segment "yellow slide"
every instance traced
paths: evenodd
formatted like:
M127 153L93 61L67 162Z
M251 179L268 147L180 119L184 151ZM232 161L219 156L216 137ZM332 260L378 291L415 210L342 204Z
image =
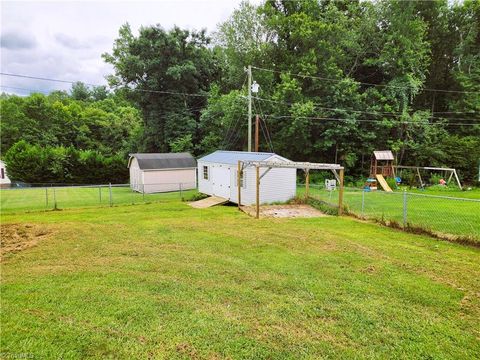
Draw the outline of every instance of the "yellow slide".
M379 183L383 189L384 191L388 192L392 192L392 190L387 183L385 179L382 174L377 174L376 177Z

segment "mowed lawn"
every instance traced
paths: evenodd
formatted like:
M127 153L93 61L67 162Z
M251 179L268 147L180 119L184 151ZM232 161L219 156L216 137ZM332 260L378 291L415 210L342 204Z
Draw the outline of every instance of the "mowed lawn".
M474 359L480 357L480 249L406 233L349 218L325 217L306 219L252 219L231 206L199 210L173 199L161 203L3 215L2 230L29 240L33 246L4 256L2 266L1 319L1 351L4 358L19 355L40 358L205 359L389 358Z
M409 191L406 198L407 210L407 224L414 227L419 227L439 233L469 238L471 242L480 243L480 191L476 190L470 191L457 191L453 190L445 191L432 190L420 191ZM358 190L346 189L344 195L344 203L350 212L372 218L388 220L393 220L403 225L403 215L404 195L402 191L396 191L392 193L387 193L383 191L365 192ZM336 204L338 203L338 190L332 193L314 186L309 190L312 197ZM364 204L362 212L362 196ZM303 188L300 193L304 192Z
M112 186L110 196L110 190L108 186L79 187L31 188L17 188L0 190L0 199L1 209L3 213L48 210L53 209L56 203L57 208L63 209L94 206L92 207L110 206L110 201L113 205L128 204L135 204L147 202L169 200L179 200L183 197L188 197L195 193L195 190L148 194L143 194L133 191L128 186Z

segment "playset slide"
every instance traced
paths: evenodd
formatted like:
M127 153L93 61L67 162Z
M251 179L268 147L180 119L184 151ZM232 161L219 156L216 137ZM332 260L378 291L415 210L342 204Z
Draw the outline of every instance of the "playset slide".
M387 183L385 179L382 174L377 174L376 177L379 183L383 189L384 191L388 192L392 192L392 190Z

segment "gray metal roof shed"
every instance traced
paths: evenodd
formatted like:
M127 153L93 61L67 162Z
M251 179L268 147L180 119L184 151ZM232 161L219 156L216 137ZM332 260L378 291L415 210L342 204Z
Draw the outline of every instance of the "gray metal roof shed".
M190 153L184 152L182 153L138 153L130 154L128 165L129 168L133 158L137 159L140 170L170 169L193 168L197 167L196 166L196 160Z

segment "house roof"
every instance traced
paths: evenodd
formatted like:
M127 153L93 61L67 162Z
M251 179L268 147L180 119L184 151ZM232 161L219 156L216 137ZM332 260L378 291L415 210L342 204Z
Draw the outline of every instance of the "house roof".
M129 168L134 157L137 161L140 169L145 170L166 169L192 168L196 167L196 161L193 156L189 153L183 152L185 153L138 153L130 154L130 158L128 164Z
M218 150L210 154L200 158L198 161L207 162L237 165L239 160L244 161L263 161L268 159L273 156L277 156L284 160L289 161L289 160L281 157L274 153L258 152L231 151L230 151Z
M375 159L380 160L394 160L394 158L393 154L390 150L386 150L384 151L374 151L374 153Z

